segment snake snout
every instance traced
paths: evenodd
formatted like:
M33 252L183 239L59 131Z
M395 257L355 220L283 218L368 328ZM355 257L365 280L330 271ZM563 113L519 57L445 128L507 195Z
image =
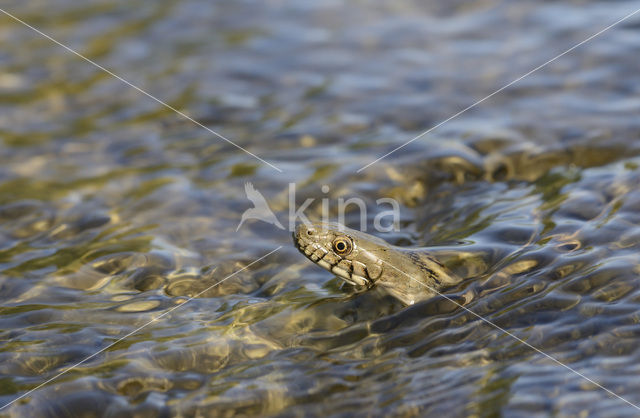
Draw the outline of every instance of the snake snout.
M301 223L296 226L294 234L293 233L294 240L298 241L313 242L317 241L318 237L318 230L311 225L308 225L304 223Z

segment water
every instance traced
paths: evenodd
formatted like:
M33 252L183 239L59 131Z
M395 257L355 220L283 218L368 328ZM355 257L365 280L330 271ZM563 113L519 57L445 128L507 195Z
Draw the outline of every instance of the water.
M57 0L48 2L5 1L1 7L283 170L278 172L4 15L0 17L0 288L0 400L3 405L38 387L0 412L7 416L304 415L557 415L636 416L639 410L513 338L519 338L634 404L639 404L640 272L640 140L639 17L629 19L365 170L357 170L638 8L640 2L500 1L428 3L413 1L130 2ZM250 207L243 190L249 180L263 193L283 224L288 216L288 182L297 183L297 204L316 198L306 213L318 217L322 198L361 197L367 202L369 227L381 209L375 199L391 196L401 202L401 231L380 235L392 243L405 246L441 245L478 254L468 279L445 293L510 334L501 331L441 297L407 307L375 290L359 294L297 253L287 231L253 220L236 232L242 211ZM42 387L42 383L156 318L156 321ZM206 289L280 246L279 250L210 289ZM358 213L350 212L346 223L357 226Z

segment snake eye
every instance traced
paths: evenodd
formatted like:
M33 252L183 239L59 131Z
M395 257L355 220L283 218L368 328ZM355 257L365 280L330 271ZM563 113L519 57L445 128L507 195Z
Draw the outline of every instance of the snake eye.
M347 255L351 252L353 247L352 243L350 239L346 237L339 237L334 240L332 244L335 253L341 256Z

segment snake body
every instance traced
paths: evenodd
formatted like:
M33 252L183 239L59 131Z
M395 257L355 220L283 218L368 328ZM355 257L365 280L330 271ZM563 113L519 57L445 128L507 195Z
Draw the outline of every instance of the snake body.
M298 226L293 235L294 242L299 250L310 260L353 285L369 288L379 286L407 305L436 295L441 288L457 283L461 280L453 274L429 252L421 250L417 251L394 246L377 237L333 223L318 223L307 225L303 223Z

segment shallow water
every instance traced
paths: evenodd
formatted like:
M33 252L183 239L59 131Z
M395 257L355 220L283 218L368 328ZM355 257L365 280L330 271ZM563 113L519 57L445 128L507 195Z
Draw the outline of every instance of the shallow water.
M639 410L595 385L594 381L636 405L640 404L640 259L640 141L639 14L622 23L363 171L357 170L640 7L640 2L527 1L433 2L402 1L132 2L55 0L50 2L4 2L1 7L281 169L280 173L14 21L0 14L0 372L0 400L3 406L32 389L36 390L0 411L8 416L287 415L558 415L636 416ZM323 198L360 197L367 203L368 228L382 209L375 200L389 196L401 202L401 231L378 235L401 246L444 246L454 267L466 253L473 254L466 280L445 294L502 329L498 329L440 296L408 307L376 290L360 293L306 260L292 245L290 233L258 221L249 221L236 231L242 212L251 206L243 191L247 181L263 193L282 224L288 218L288 184L295 181L297 204L314 197L307 214L318 218ZM46 385L38 386L105 347L109 348ZM513 338L519 338L568 366L560 365ZM348 213L347 225L358 226L358 212Z

